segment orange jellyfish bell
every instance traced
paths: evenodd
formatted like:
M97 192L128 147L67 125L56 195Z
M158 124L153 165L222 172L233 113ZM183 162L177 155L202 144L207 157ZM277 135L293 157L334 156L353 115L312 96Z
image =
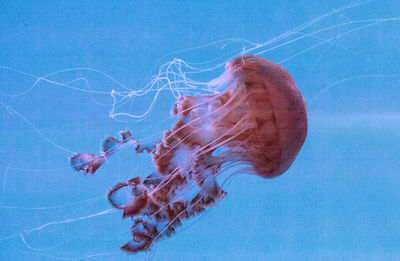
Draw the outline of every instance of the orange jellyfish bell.
M227 64L225 73L210 83L214 85L227 85L225 91L221 93L207 96L209 102L204 102L205 96L195 97L188 96L181 98L174 112L184 118L190 118L187 124L178 121L178 125L184 125L191 129L190 132L195 133L191 139L201 145L207 136L217 140L209 151L223 145L229 149L227 159L239 160L252 166L246 170L264 178L271 178L281 175L290 167L301 148L307 135L307 110L305 101L289 73L280 66L261 57L253 55L247 55L238 57ZM211 133L207 133L207 129L197 123L191 125L191 121L196 121L202 117L207 118ZM201 110L203 115L198 115ZM199 109L203 106L208 108Z
M232 78L236 79L236 83L230 85L227 91L231 96L238 96L234 111L242 111L247 123L237 127L237 132L244 131L244 135L240 137L244 142L240 143L244 148L241 155L242 160L252 166L257 175L266 178L272 178L282 174L290 167L305 141L307 133L307 110L305 101L289 73L280 66L261 57L253 55L247 55L235 59L226 65L227 74L232 74ZM229 113L223 122L231 122L235 119Z
M107 159L123 146L134 146L136 153L146 152L151 154L155 171L146 177L137 176L124 183L119 183L109 190L108 199L114 207L123 211L122 217L132 219L131 240L121 249L129 253L149 250L153 244L162 238L173 234L182 221L198 214L225 197L226 193L219 185L216 178L220 174L233 166L246 166L235 172L255 174L264 178L272 178L280 175L286 171L294 161L304 142L307 134L307 113L306 104L293 79L283 68L263 58L253 55L239 56L227 64L225 72L219 77L209 82L210 90L224 90L210 95L184 96L179 98L171 112L179 118L170 130L166 130L161 139L147 146L132 137L130 132L121 132L121 141L109 136L104 142L100 156L86 153L73 155L71 163L75 170L93 174ZM127 202L118 202L116 195L123 188L129 188L132 196Z

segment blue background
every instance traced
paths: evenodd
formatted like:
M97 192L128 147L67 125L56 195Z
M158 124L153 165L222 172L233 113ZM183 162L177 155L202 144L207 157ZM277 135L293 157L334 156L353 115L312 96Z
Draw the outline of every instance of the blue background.
M168 115L175 98L168 92L162 93L150 115L140 122L124 117L114 120L109 117L112 101L110 90L125 90L104 74L79 68L91 68L107 74L130 89L142 88L163 63L176 57L189 62L206 62L233 52L239 55L246 44L236 42L222 49L219 40L238 38L261 44L315 18L324 16L312 25L261 50L276 47L261 56L280 64L290 72L308 103L309 111L309 132L306 143L292 167L281 177L269 180L243 175L236 176L225 189L228 193L226 199L203 215L185 224L176 235L157 244L153 259L161 260L400 260L400 164L398 158L400 146L400 66L400 2L395 0L366 2L305 0L297 1L117 1L12 1L2 0L0 6L0 260L143 260L144 254L129 256L119 251L119 247L129 240L129 221L121 221L121 212L106 212L111 209L105 197L106 190L116 183L151 172L151 163L148 156L125 151L112 158L92 177L73 172L68 161L73 152L97 153L101 141L109 135L116 136L120 130L130 129L135 137L143 139L159 135L174 122ZM145 111L153 96L149 95L130 100L121 111L140 114ZM209 81L223 72L223 66L199 76L201 81ZM71 83L72 89L56 83L66 83L78 78L87 79L91 93L83 80ZM72 70L51 75L35 83L38 78L63 69ZM350 4L355 6L343 10L339 8Z

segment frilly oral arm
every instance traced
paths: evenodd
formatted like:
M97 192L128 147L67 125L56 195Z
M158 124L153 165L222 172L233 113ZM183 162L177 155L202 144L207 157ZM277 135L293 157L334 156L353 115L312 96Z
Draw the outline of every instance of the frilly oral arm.
M130 130L125 132L119 132L123 140L120 141L113 137L109 137L103 141L102 148L100 155L96 155L88 153L82 153L76 154L70 158L71 166L78 172L83 170L85 175L86 173L94 174L99 167L112 155L123 147L129 145L134 146L137 153L141 153L144 151L150 152L153 148L150 146L144 146L140 144L137 140L132 137Z

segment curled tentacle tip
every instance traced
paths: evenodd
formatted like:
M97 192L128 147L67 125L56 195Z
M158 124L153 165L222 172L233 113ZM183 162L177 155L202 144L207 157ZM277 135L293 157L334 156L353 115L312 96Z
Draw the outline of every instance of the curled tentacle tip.
M139 252L139 251L148 250L149 246L149 245L146 241L136 242L132 240L120 248L123 251L129 254L133 254Z
M82 154L77 154L71 157L70 160L71 165L75 171L79 172L79 171L83 170L84 174L91 173L89 174L94 174L99 167L103 164L105 160L105 156L97 156L92 154L86 153Z

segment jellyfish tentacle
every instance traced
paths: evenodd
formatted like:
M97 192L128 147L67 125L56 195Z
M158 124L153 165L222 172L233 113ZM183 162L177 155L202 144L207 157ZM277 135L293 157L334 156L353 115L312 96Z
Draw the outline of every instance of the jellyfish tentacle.
M99 167L106 161L106 156L103 155L99 156L93 154L85 153L83 154L76 154L70 158L70 161L73 168L78 172L83 169L85 176L87 173L94 174Z
M136 153L142 153L145 151L149 153L154 149L154 146L144 145L137 140L133 138L129 130L125 132L121 130L120 134L122 139L120 141L113 137L109 137L104 140L102 144L102 149L100 155L96 155L88 153L80 153L73 155L70 159L71 164L75 171L79 172L79 171L83 170L85 175L86 173L94 174L101 165L110 157L116 152L125 146L134 146Z
M146 186L146 189L136 194L134 193L136 187L144 183L137 177L128 182L117 185L112 191L114 192L122 187L131 186L133 198L124 206L117 206L123 209L123 218L131 217L134 224L131 231L133 240L127 244L123 246L123 250L130 253L135 253L149 248L152 242L156 241L163 237L172 235L177 227L181 225L181 219L185 219L197 215L223 198L226 193L218 185L213 175L216 176L221 165L221 162L216 163L209 159L210 168L209 166L210 173L206 173L201 164L193 164L187 169L182 170L176 167L169 171L169 176L163 176L163 174L150 174L148 178L156 177L159 181L153 187ZM191 183L195 183L197 192L195 197L191 201L187 203L181 200L176 201L176 195ZM165 224L159 228L152 224ZM152 152L156 155L159 151ZM156 145L164 147L163 144ZM201 161L196 158L194 161Z
M118 184L108 190L107 197L109 201L112 206L118 209L122 209L125 207L116 203L114 199L113 198L113 194L122 188L125 187L129 186L129 183L118 183Z

